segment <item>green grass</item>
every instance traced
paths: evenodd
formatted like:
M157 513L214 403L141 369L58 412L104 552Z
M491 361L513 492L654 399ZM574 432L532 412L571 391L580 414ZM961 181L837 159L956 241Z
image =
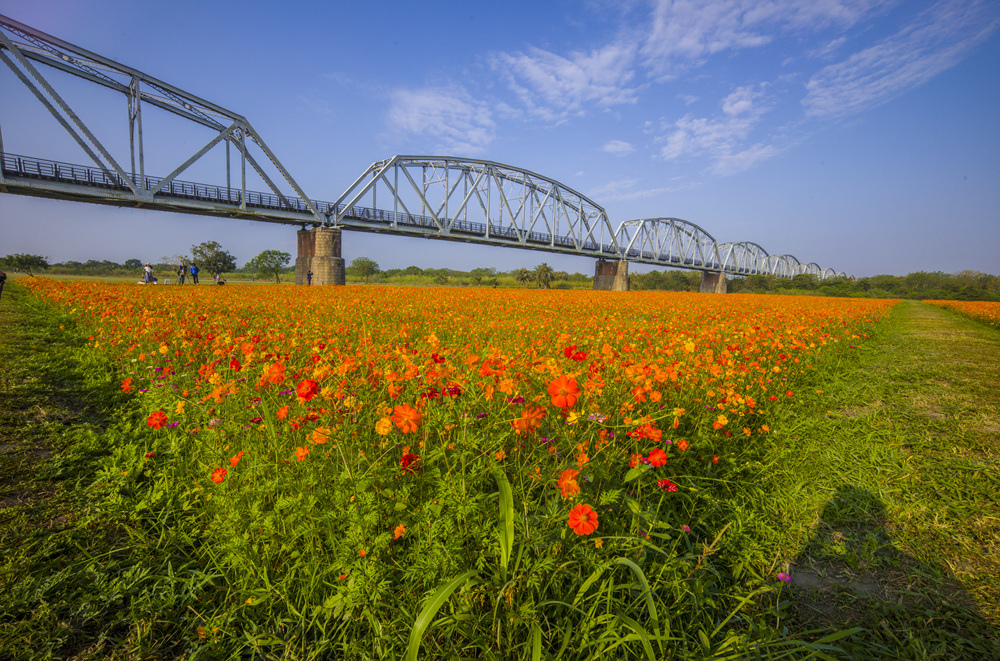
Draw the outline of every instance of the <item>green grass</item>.
M209 535L186 503L157 490L153 475L141 470L124 480L94 479L120 463L114 449L135 443L145 422L74 328L14 285L0 299L0 470L0 521L4 554L0 568L0 659L209 658L384 658L405 653L411 658L543 658L541 640L567 640L565 658L747 658L997 658L1000 588L997 480L1000 333L943 310L907 301L857 349L842 346L836 364L824 368L772 426L771 443L743 453L737 480L699 497L700 519L729 523L699 545L676 537L635 549L645 555L661 546L676 557L651 576L624 554L588 576L569 576L531 565L543 541L519 512L502 472L483 476L490 489L474 499L498 514L499 564L455 574L431 589L411 613L388 603L361 604L363 617L347 619L341 604L308 605L294 584L322 593L317 570L304 567L272 576L271 591L285 596L243 605L244 595L219 572L227 544ZM293 556L306 540L288 540L268 552L275 564ZM544 632L533 622L533 611L553 613ZM473 615L475 602L496 603L497 612ZM539 579L563 585L556 600ZM792 574L789 585L773 580L778 570ZM348 639L352 632L368 631L368 639Z

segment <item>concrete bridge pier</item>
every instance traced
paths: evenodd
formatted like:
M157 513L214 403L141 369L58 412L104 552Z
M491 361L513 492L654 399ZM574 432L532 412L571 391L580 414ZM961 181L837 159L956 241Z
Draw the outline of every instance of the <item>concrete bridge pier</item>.
M596 264L593 290L622 291L630 291L630 281L628 273L628 262L624 260L616 261L608 261L601 259Z
M727 286L725 274L720 272L703 272L701 282L699 288L699 293L727 293Z
M345 285L345 263L341 255L341 232L340 228L318 227L313 229L297 231L298 252L295 264L295 284L304 285L308 283L307 273L312 271L312 285Z

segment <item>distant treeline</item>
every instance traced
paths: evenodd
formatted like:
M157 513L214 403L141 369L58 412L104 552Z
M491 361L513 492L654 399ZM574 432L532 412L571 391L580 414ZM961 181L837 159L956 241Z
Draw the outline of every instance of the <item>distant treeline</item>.
M863 278L831 278L823 280L811 275L799 275L790 279L768 276L726 277L729 293L765 293L849 297L1000 301L1000 276L966 270L955 274L936 272L916 272L905 276L879 275ZM367 276L358 271L354 261L347 269L348 281L391 284L434 285L520 288L537 286L537 270L517 269L505 272L492 268L478 268L467 271L445 268L421 268L413 265L402 269L379 270L377 264ZM665 270L631 275L631 288L637 290L698 291L702 273L697 271ZM144 263L137 259L131 259L121 264L107 260L71 261L52 264L48 272L56 274L104 276L140 276ZM552 289L589 289L594 279L590 275L552 270L547 278ZM155 273L167 275L176 272L177 264L161 262L152 265ZM238 277L252 278L257 275L252 269L240 268L231 273ZM295 271L290 266L281 273L290 275Z
M1000 276L986 274L975 271L963 271L956 274L937 272L916 272L905 276L879 275L863 278L831 278L822 280L812 275L799 275L790 279L767 276L726 277L729 293L767 293L848 297L923 299L1000 301ZM697 272L673 271L656 271L631 276L632 289L645 290L698 291L701 275Z

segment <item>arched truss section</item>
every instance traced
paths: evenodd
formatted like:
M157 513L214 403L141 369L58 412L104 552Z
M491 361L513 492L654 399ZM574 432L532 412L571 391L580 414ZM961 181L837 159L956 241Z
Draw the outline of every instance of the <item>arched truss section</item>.
M43 107L40 117L47 111L92 162L88 167L3 153L0 142L0 182L20 194L213 215L302 224L312 218L318 223L324 218L314 202L309 199L246 118L135 69L119 63L0 15L0 60ZM189 123L184 125L202 133L207 142L182 161L170 163L167 167L177 166L167 176L150 176L145 169L143 114L153 109L164 110ZM127 105L127 114L122 112L122 134L129 133L128 151L113 149L117 135L101 136L97 126L86 124L67 102L65 78L56 72L67 73L95 85L92 90L108 89L121 94ZM198 184L182 181L178 177L218 145L225 145L225 161L217 159L214 174L219 184ZM270 190L269 194L247 191L247 165ZM239 159L238 182L231 182L230 147L234 148ZM283 193L276 181L282 180L296 192L298 198ZM146 138L151 132L150 119L147 115ZM4 169L14 176L4 182Z
M798 274L804 274L813 275L817 277L822 278L823 269L815 262L800 265L798 272Z
M768 275L786 278L791 278L796 274L800 264L799 260L793 255L786 254L782 255L770 255L768 258Z
M622 249L621 259L649 264L714 270L720 268L719 254L714 237L698 225L678 218L652 218L625 221L620 225L616 234L618 246Z
M724 273L743 275L765 275L770 274L769 265L769 256L766 250L754 242L730 242L718 245L718 250L721 261L721 269Z
M605 210L585 196L554 180L530 171L490 161L453 157L396 155L389 159L373 163L335 203L327 214L327 224L358 230L379 231L481 243L510 244L518 247L618 259L620 251Z

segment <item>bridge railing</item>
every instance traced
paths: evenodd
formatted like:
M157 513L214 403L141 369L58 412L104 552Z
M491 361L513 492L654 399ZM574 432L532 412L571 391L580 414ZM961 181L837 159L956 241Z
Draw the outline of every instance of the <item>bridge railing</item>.
M5 175L80 185L120 191L131 191L125 180L116 174L94 167L5 153L1 162ZM237 188L177 180L171 180L159 191L158 195L241 206L244 192ZM297 197L286 196L287 205L275 194L247 190L245 194L247 206L252 208L296 212L313 215L304 201ZM136 176L132 181L139 189L152 190L163 180L159 177L148 176L142 177ZM332 204L316 201L316 205L322 210L329 210Z

